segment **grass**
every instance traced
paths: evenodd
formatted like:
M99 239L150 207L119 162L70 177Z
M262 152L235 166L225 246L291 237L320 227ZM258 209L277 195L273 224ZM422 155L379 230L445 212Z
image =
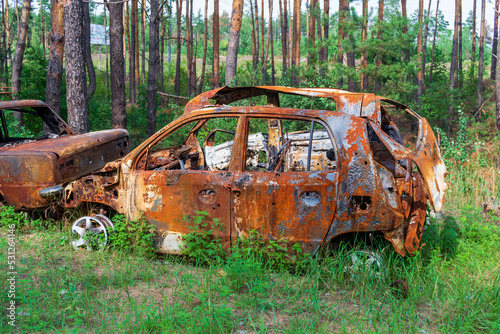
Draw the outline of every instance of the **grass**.
M140 256L116 250L89 253L73 251L67 229L50 228L38 231L31 230L18 235L17 253L16 332L138 332L142 333L173 332L214 333L223 332L283 332L294 333L367 332L416 333L500 331L500 226L498 217L467 208L459 217L461 235L454 258L446 258L438 245L428 245L430 251L413 258L398 258L389 247L382 252L387 269L382 276L354 275L348 270L350 257L345 249L312 259L302 272L295 273L269 265L256 256L231 257L228 261L198 266L179 256L162 258ZM404 279L410 286L407 298L403 298L388 285L396 279ZM8 244L5 234L0 240L0 261L5 267ZM1 325L2 332L12 330L3 311ZM2 291L6 291L7 270L1 270ZM7 293L1 293L1 305L6 308L8 301Z

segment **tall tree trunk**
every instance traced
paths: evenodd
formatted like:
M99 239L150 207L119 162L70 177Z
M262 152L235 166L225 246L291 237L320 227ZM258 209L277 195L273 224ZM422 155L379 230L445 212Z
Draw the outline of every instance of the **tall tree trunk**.
M181 31L182 9L182 0L177 0L177 9L176 13L177 19L177 31L176 44L177 42L176 49L176 72L174 82L174 90L176 95L179 96L181 95L180 79L181 65Z
M130 53L129 62L129 75L130 81L129 87L130 103L135 105L136 101L136 82L135 78L136 56L136 31L137 27L136 24L137 4L137 0L131 0L131 8L130 31L130 44L129 55Z
M158 85L157 76L158 78L159 55L159 0L150 0L151 9L150 10L150 19L149 42L149 67L148 76L147 99L147 116L148 120L147 131L148 136L153 135L156 131L156 98Z
M496 124L497 132L500 132L500 71L497 70L496 73L495 95L496 99Z
M145 36L146 32L146 6L145 1L147 0L142 0L141 3L141 42L142 48L141 61L142 83L142 85L145 85L146 75L146 63L145 65L146 57L146 40Z
M479 52L479 61L478 74L477 97L477 114L476 118L479 122L481 116L479 112L482 104L482 85L483 81L484 59L484 40L486 31L485 10L485 0L482 0L481 21L480 31ZM458 0L456 1L462 1Z
M321 57L320 62L322 62L320 69L320 75L322 78L325 74L325 71L328 67L328 48L329 40L328 42L329 36L329 12L330 0L324 0L323 18L322 23L323 21L323 41L320 53Z
M426 63L427 43L429 27L429 21L431 9L431 6L432 0L429 0L428 8L425 23L425 27L423 39L422 63L423 80L425 84L426 68Z
M383 19L384 9L384 0L379 0L378 17L377 40L378 38L380 45L382 42L382 26L384 18ZM381 69L380 68L382 65L382 48L379 46L377 54L377 58L376 62L377 68ZM381 88L381 81L379 76L376 77L375 86L375 92L379 92Z
M439 5L439 1L441 0L437 0L436 10L435 17L435 24L433 40L432 46L431 57L431 64L429 78L429 84L433 83L432 82L433 73L434 61L435 47L436 43L436 39L438 28L438 21Z
M110 25L110 66L112 118L112 127L125 129L127 125L126 110L125 77L125 61L123 51L124 47L123 38L124 31L123 22L123 2L108 2L107 7L109 11Z
M254 0L255 17L256 41L257 59L257 66L259 61L258 58L258 54L260 49L259 28L259 21L258 4L258 0Z
M263 58L263 66L262 70L263 78L263 85L267 85L267 64L269 53L270 42L272 38L272 34L270 28L272 24L272 17L270 16L268 24L267 40L266 43L265 55ZM272 3L269 1L273 1L272 0L268 0L268 4L271 15L272 15Z
M402 33L408 38L408 34L407 15L407 0L401 0L402 14L403 20L404 20L402 29ZM403 47L403 54L406 64L410 64L410 52L409 45L414 43L410 41L407 41ZM408 73L406 78L407 82L411 83L411 75L412 74Z
M450 104L448 110L448 130L451 131L451 127L453 119L453 111L454 95L452 92L456 87L456 83L455 81L458 64L458 42L459 20L459 12L460 4L461 0L455 0L455 19L454 30L452 51L450 67L450 79L449 83L450 97Z
M86 68L84 44L85 39L84 16L83 4L82 0L66 0L64 7L64 13L65 33L64 37L65 43L64 53L65 63L68 116L68 125L77 133L85 133L89 131L89 123L86 74Z
M349 42L349 52L346 53L348 67L353 70L348 72L348 85L349 91L353 92L357 92L357 83L351 74L354 70L355 66L355 57L353 49L354 49L354 35L351 28L344 30L344 38L347 37ZM344 12L348 21L351 21L351 17L349 8L349 4L350 0L343 0Z
M264 52L265 47L264 42L265 44L265 38L264 40L265 34L265 26L264 7L264 0L262 0L261 3L261 51L260 49L262 67L261 70L264 71L266 66L264 58L265 54ZM262 79L265 80L264 75L262 75Z
M300 40L301 34L300 17L301 15L300 10L301 4L301 0L294 0L293 21L293 27L292 52L292 60L291 65L292 69L291 74L291 86L296 87L299 85L299 80L298 75L300 64Z
M190 8L190 24L191 28L190 32L191 50L191 89L192 93L196 94L197 83L196 64L196 51L194 41L193 15L193 0L189 0L191 1Z
M159 12L161 25L160 36L160 71L159 76L160 74L160 79L161 91L163 92L165 91L164 76L164 62L165 40L165 21L163 5L160 9L160 14Z
M344 61L344 50L343 50L344 30L345 18L346 14L344 11L345 8L344 3L345 0L339 0L338 24L338 33L337 56L337 62L341 68L343 67ZM339 77L339 81L337 83L337 87L342 90L343 83L342 72Z
M64 0L51 0L51 13L50 17L51 21L50 44L47 72L46 88L45 99L48 106L60 116L61 104L61 87L63 71L64 39Z
M204 45L203 56L201 73L200 82L198 88L198 94L201 94L203 90L204 86L205 74L206 64L206 60L208 41L208 0L205 0L204 21Z
M471 77L474 78L475 67L476 49L476 18L477 0L473 0L473 9L472 38L472 42L471 61L471 65L472 73Z
M253 4L252 0L250 0L250 8L252 24L252 65L254 73L257 70L258 62L257 37L256 34L255 20L254 13Z
M226 65L226 73L225 80L226 84L231 84L236 75L238 50L240 34L242 20L243 8L243 0L233 0L232 9L231 21L228 44L227 52Z
M107 10L107 6L105 5L103 10L104 12L104 18L105 38L105 48L106 68L106 85L108 92L110 87L109 80L109 66L108 47L108 43L107 39L108 35L107 30L108 23L107 22L107 13L106 15Z
M496 75L498 48L498 24L499 8L500 0L495 0L494 24L493 41L492 48L491 69L490 74L490 78L494 80L496 79Z
M422 60L423 38L423 0L419 0L419 6L418 21L419 29L417 41L417 60L418 64L417 81L417 88L416 101L419 111L421 108L421 98L423 91L423 67Z
M317 2L317 0L310 0L310 4L309 13L310 13L308 21L307 48L307 52L308 56L307 60L309 66L315 63L315 52L313 52L314 44L315 46L315 42L316 30L315 32L316 24L316 17L314 14L316 10Z
M138 0L134 0L135 4L135 13L132 14L135 18L134 22L135 24L135 76L136 96L138 96L138 90L140 83L140 53L139 40L140 42L139 33L139 17L138 4Z
M136 99L135 98L133 91L132 93L131 87L133 87L133 72L131 72L132 57L133 58L135 57L134 56L131 51L130 20L130 14L129 1L125 2L126 13L125 18L125 26L126 48L126 53L128 50L128 57L129 71L128 75L129 87L129 101L131 104L133 103L132 98ZM126 71L125 69L126 77L127 75ZM135 88L134 91L135 93Z
M269 31L268 33L270 37L271 47L270 45L271 51L271 85L275 86L275 74L274 53L274 47L273 42L274 38L273 33L273 21L272 17L273 7L273 0L269 0L270 6L269 12L270 14Z
M96 76L94 67L92 59L91 49L90 34L90 21L89 2L83 2L83 8L84 40L84 44L83 46L85 54L85 62L87 70L89 80L87 90L87 98L89 102L92 98L96 89Z
M9 11L9 7L8 0L5 1L5 8L4 5L4 0L2 0L2 47L1 49L2 53L0 56L0 73L4 75L5 85L8 86L8 60L10 52L10 34Z
M284 23L283 21L284 26L285 42L285 53L283 56L286 68L285 69L289 69L291 61L290 60L291 55L290 48L290 31L288 5L289 4L288 0L283 0L284 10L283 15ZM284 70L283 73L287 72Z
M187 81L187 96L191 98L191 73L192 65L191 67L192 57L192 51L191 34L192 26L190 18L190 0L186 0L186 16L185 14L186 22L186 59L187 67L186 65Z
M27 34L28 30L31 6L31 0L23 0L22 5L21 22L15 50L14 58L12 64L12 75L11 82L13 98L16 99L20 99L21 78L22 72L22 66L26 44ZM17 112L13 112L15 117L19 123L19 126L24 126L24 119L22 114Z
M366 70L368 62L367 61L367 53L365 44L367 39L368 12L368 0L363 0L362 9L363 17L362 26L361 41L362 45L361 60L361 74L360 78L361 92L363 92L368 89L368 84Z
M220 88L220 81L219 58L219 0L214 0L213 28L213 72L214 88Z
M459 26L458 47L458 65L457 78L458 88L462 89L463 83L463 72L462 45L462 28L463 30L462 23L462 7L460 2L459 17Z
M45 59L46 54L45 45L45 33L44 16L43 5L42 0L40 0L40 15L41 33L40 39L42 46L43 56ZM8 0L7 3L8 5Z

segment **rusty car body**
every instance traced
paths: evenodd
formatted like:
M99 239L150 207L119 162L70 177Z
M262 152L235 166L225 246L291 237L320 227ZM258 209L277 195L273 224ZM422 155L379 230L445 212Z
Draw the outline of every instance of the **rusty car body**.
M137 219L142 215L156 227L156 245L159 252L181 253L183 236L191 232L190 225L184 218L196 215L200 211L206 211L212 219L217 219L224 228L218 234L226 247L256 229L264 239L273 240L284 238L293 243L299 243L305 251L314 252L343 236L355 233L381 232L399 255L413 254L420 248L428 200L435 211L441 210L447 185L444 179L446 172L435 137L427 121L400 103L372 94L353 93L332 88L295 88L271 86L231 88L227 86L198 95L188 103L182 116L156 133L123 158L106 166L101 170L71 183L65 189L64 198L66 207L75 207L84 202L100 203L132 219ZM418 122L419 130L415 150L405 147L398 129L388 113L395 109L404 110ZM279 99L284 96L305 97L330 101L332 111L282 105ZM264 105L244 105L241 100L261 96L268 97Z
M129 153L128 131L124 130L108 130L76 135L70 127L42 101L32 100L19 100L17 101L0 101L0 203L9 205L21 210L28 210L44 208L59 201L62 195L63 185L102 168L109 162L124 156ZM19 112L33 124L37 124L40 132L44 124L47 128L49 133L42 135L20 135L16 125L9 126L9 121L14 121L13 112Z

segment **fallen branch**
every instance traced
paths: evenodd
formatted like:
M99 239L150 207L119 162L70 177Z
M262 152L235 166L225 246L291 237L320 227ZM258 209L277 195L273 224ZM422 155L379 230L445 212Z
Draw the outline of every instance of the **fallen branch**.
M183 99L184 100L189 101L189 98L181 96L174 95L168 94L161 92L158 91L157 93L162 96L167 97L179 99Z

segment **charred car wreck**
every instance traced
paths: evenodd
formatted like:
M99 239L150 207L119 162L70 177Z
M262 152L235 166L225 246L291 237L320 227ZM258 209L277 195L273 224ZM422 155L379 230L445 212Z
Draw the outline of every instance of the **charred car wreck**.
M109 162L125 156L129 151L128 131L124 130L107 130L79 135L76 135L70 127L42 101L30 100L0 101L0 203L13 206L19 210L43 209L52 204L59 205L63 194L63 187L69 182L101 169ZM21 131L16 124L13 116L14 112L22 113L25 121L31 124L41 133L44 125L49 130L43 135L34 134L30 131Z
M136 220L142 215L156 226L156 245L159 252L178 253L182 250L182 237L191 231L183 218L205 210L212 219L216 218L224 225L220 235L226 247L239 238L256 229L264 239L273 240L284 238L293 243L299 243L305 251L314 252L341 236L351 233L380 231L400 255L412 254L419 249L428 200L436 212L441 209L447 185L444 180L446 172L434 135L427 121L403 105L373 94L362 94L327 88L249 87L231 88L227 86L198 95L187 104L183 115L148 139L122 159L108 164L101 170L70 183L64 190L65 207L76 207L85 202L99 203ZM402 109L418 122L419 130L415 150L405 148L398 129L389 116L389 110ZM329 110L281 106L283 98L294 101L300 96L329 102ZM241 100L259 96L268 97L264 106L242 105ZM82 233L86 226L80 225L77 232Z

